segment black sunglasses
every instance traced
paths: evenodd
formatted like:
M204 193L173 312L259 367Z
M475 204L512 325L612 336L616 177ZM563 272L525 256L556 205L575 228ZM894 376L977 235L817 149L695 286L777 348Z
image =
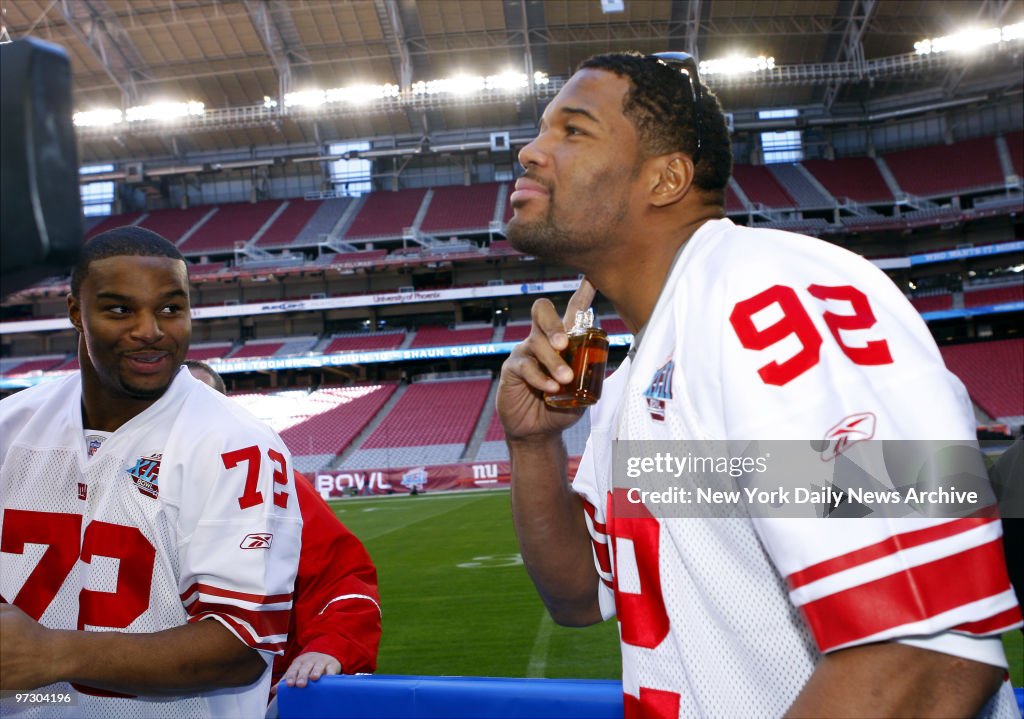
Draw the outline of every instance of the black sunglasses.
M700 160L703 142L703 129L702 125L703 105L703 95L698 73L698 65L696 59L688 53L682 52L659 52L646 56L688 77L687 78L694 107L695 123L696 149L692 159L695 164Z

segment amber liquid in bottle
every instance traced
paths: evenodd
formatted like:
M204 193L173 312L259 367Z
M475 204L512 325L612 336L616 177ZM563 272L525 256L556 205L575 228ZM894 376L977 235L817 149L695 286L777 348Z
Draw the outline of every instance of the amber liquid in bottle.
M556 408L579 408L595 404L600 397L608 359L608 341L607 334L603 329L592 327L593 315L591 309L584 312L578 312L575 326L568 332L569 344L562 353L563 360L572 368L573 378L570 383L562 385L560 391L554 394L545 394L545 402L548 406Z

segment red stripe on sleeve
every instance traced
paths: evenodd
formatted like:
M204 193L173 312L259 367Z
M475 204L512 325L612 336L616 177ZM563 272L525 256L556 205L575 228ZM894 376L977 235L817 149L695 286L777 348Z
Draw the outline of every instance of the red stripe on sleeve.
M1002 541L998 539L954 555L908 569L807 603L800 607L822 651L872 636L880 632L923 620L969 603L999 594L1011 589L1003 567Z
M827 560L790 574L787 578L788 586L793 590L817 580L839 572L895 553L902 550L943 539L995 521L997 518L965 518L918 530L893 535L879 542Z
M952 630L981 636L991 634L1001 633L1021 624L1022 618L1020 607L1013 607L986 619L962 624L955 627Z
M292 601L292 594L266 595L268 596L240 592L221 588L206 584L195 583L179 596L184 603L194 592L260 604L272 604Z
M216 616L232 628L241 641L251 648L271 652L277 654L282 654L286 646L286 642L262 642L257 639L247 627L231 617L217 612L207 612L189 618L187 622L192 623Z
M287 634L289 628L290 610L250 610L231 605L204 602L196 601L186 609L191 617L201 614L214 614L225 617L233 617L250 625L262 637Z
M597 521L596 518L596 508L588 501L584 498L583 503L584 510L590 518L595 530L600 534L607 535L608 533L606 525Z

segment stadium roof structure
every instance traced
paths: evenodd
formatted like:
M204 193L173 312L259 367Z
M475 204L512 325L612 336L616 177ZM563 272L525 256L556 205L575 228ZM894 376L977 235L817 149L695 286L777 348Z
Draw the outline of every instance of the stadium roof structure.
M1000 27L1024 21L1023 0L621 0L619 13L604 10L616 0L148 0L4 0L0 38L32 36L63 46L71 57L76 109L126 108L158 101L200 101L205 113L171 125L159 121L135 122L133 127L79 129L82 162L188 153L387 136L412 137L484 127L533 127L543 106L580 60L600 52L685 50L706 61L736 53L774 58L774 68L741 76L705 77L729 110L813 105L841 117L883 112L895 97L938 109L1022 92L1021 40L984 48L971 58L958 53L915 54L914 42L958 33L971 26ZM528 77L526 91L475 98L437 95L408 100L412 84L461 74L492 75L511 69ZM312 88L344 88L367 84L395 86L400 96L358 104L289 109L283 99L287 94ZM546 73L553 81L543 87L529 82L535 72Z

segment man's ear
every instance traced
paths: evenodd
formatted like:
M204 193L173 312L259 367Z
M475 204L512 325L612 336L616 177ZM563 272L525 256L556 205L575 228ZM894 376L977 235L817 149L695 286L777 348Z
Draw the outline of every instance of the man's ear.
M695 171L692 159L683 153L674 153L657 158L657 173L656 180L651 192L651 202L658 207L664 207L679 201L685 196L692 186Z
M69 293L67 296L68 312L69 318L73 326L80 334L83 332L81 314L80 299Z

